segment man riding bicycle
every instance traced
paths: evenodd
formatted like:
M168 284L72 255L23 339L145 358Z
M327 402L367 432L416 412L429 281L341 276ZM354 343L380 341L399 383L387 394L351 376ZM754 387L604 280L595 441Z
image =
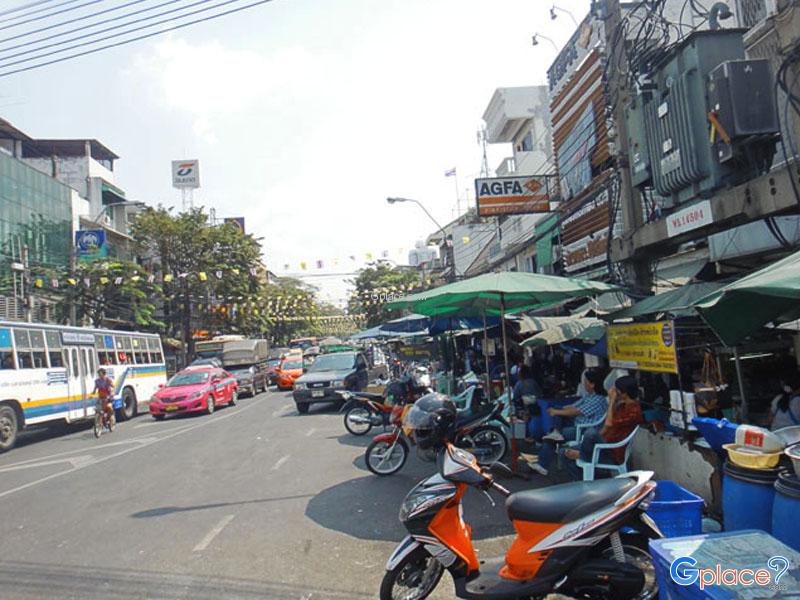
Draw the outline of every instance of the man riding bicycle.
M98 397L101 407L106 419L110 418L113 414L113 408L111 402L113 395L113 383L109 377L107 377L106 371L103 367L98 370L98 377L95 381L95 386L93 392L98 394Z

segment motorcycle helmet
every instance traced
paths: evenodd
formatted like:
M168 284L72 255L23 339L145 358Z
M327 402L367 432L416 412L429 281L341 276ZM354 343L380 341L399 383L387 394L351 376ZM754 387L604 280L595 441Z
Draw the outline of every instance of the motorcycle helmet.
M457 410L454 403L445 395L436 393L429 393L417 400L407 414L404 421L404 428L413 434L415 440L420 449L424 450L431 449L437 449L443 446L446 441L452 439L455 429Z

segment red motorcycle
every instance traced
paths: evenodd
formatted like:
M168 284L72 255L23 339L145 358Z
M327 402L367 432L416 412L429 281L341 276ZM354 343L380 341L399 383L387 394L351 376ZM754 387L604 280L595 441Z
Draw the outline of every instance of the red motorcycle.
M468 409L459 412L455 428L455 445L471 453L480 465L487 466L503 459L509 450L509 441L503 429L508 429L509 425L502 415L504 405L500 402L475 411ZM393 431L377 435L367 448L365 454L365 462L368 469L373 473L380 476L387 476L396 473L404 466L410 451L410 446L415 444L411 430L403 426L405 416L415 404L410 403L392 408L389 421L394 427ZM421 450L421 458L426 459L425 452Z
M344 417L344 426L349 433L358 436L366 435L374 426L381 426L385 429L392 424L391 415L394 407L413 403L420 397L430 391L429 387L422 385L411 376L407 376L400 380L389 383L383 395L364 392L342 391L337 392L340 397L346 401L341 410L345 412Z

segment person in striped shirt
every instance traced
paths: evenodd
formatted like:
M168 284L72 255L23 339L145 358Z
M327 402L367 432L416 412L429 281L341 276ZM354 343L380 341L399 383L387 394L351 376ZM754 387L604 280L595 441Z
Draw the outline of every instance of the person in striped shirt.
M548 413L552 418L554 427L552 431L543 437L543 443L537 462L530 463L531 469L540 474L548 475L550 465L555 454L555 444L567 441L575 441L577 432L576 425L584 425L598 422L605 416L608 404L603 386L603 375L599 369L587 369L584 373L582 383L586 393L583 397L573 404L559 408L553 407L548 408Z

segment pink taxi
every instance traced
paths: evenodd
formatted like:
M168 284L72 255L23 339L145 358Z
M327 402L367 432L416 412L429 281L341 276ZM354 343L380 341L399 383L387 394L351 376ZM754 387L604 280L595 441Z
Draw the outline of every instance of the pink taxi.
M149 403L150 414L157 420L163 419L166 415L200 411L210 414L218 407L224 405L234 405L238 398L238 388L236 379L224 370L213 366L203 366L184 369L176 374L154 394Z

